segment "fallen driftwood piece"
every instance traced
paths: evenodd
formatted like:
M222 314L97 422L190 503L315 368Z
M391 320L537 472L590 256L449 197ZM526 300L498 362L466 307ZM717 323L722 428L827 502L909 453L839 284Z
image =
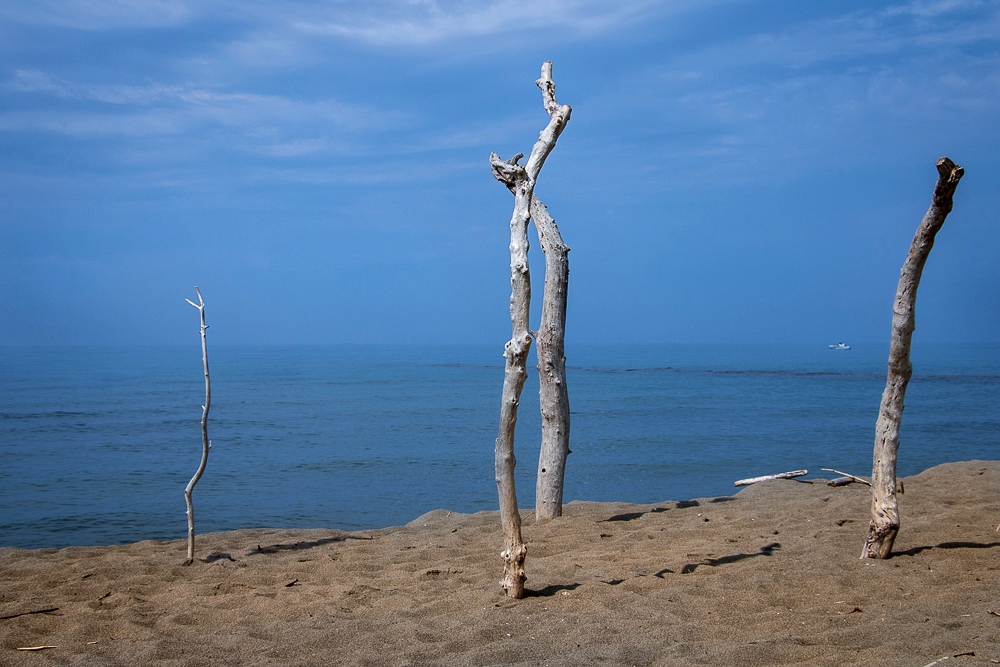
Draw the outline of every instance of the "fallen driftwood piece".
M847 485L853 483L858 480L850 476L844 476L835 478L827 482L827 486L837 487Z
M50 645L39 645L41 646L25 647L17 647L16 650L21 651L40 651L48 649L53 649L58 648L58 646Z
M821 468L822 471L832 472L842 476L828 483L831 486L841 486L851 482L841 481L845 478L849 478L852 481L862 483L871 486L871 482L864 478L834 469L826 468Z
M788 472L738 480L734 482L734 486L746 486L765 481L780 479L790 479L802 476L808 474L808 470L797 470Z

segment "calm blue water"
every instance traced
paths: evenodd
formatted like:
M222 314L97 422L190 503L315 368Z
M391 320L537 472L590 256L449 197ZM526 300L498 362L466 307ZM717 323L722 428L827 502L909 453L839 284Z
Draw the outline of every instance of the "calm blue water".
M210 433L214 445L206 473L194 492L198 533L261 526L359 529L402 524L435 507L468 512L497 507L492 460L504 364L499 347L228 347L210 347L213 387ZM846 353L819 346L652 346L606 349L581 347L569 349L573 453L568 464L566 499L646 502L730 494L737 478L792 469L829 467L869 474L874 424L884 383L887 348L858 346ZM88 348L0 348L0 545L35 548L181 538L186 534L183 488L199 463L203 382L199 347ZM902 433L899 470L905 476L946 461L998 457L1000 447L1000 345L916 345ZM532 507L539 432L536 378L525 387L518 431L518 490L521 507Z

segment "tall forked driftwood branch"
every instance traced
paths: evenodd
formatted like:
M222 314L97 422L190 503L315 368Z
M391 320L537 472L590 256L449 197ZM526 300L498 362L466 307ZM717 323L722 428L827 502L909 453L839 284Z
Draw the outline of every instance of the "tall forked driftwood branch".
M935 237L953 207L953 195L965 170L946 157L941 157L936 164L939 175L930 206L916 232L901 272L894 303L891 341L886 386L882 396L876 428L873 459L871 519L862 558L889 558L900 525L896 492L896 475L899 432L907 385L912 375L910 352L912 334L915 328L915 306L917 290L924 265L933 246Z
M569 117L570 107L559 107L555 102L550 61L542 65L541 78L537 81L551 119L534 145L525 167L518 164L523 154L519 154L509 161L503 161L495 153L490 156L491 168L499 180L510 182L516 200L510 223L511 289L510 305L512 336L505 346L505 368L499 429L495 450L495 469L504 539L504 549L501 555L504 563L504 573L500 584L508 596L520 599L524 594L524 564L526 549L521 534L521 522L517 504L514 477L514 438L520 394L527 376L526 362L531 343L529 324L530 296L530 276L528 262L528 225L535 182L546 158L553 148Z
M531 217L535 224L546 261L546 266L541 323L535 337L537 346L540 404L542 419L542 437L536 486L536 519L550 519L561 515L565 464L569 453L570 411L566 379L564 345L569 268L568 259L569 247L564 243L557 225L543 202L533 193L530 207ZM494 176L514 192L514 182L508 178L509 172L494 168Z
M211 393L206 334L208 328L205 317L205 306L199 288L194 286L200 302L196 304L189 299L184 300L199 311L200 317L200 329L204 375L205 379L205 401L201 419L202 445L202 456L197 470L185 488L184 494L187 508L186 512L188 525L188 539L187 564L193 563L195 535L193 502L192 497L193 489L202 476L205 470L211 445L208 435L208 418L211 402Z

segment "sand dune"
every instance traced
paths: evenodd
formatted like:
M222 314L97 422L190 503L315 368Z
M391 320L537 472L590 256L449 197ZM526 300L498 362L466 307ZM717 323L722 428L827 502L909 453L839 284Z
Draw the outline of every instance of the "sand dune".
M328 530L244 530L198 537L199 562L184 568L184 541L50 550L0 550L0 665L789 665L895 665L920 667L948 655L947 665L1000 665L1000 461L974 461L943 465L904 480L903 523L892 560L875 562L859 560L867 523L868 489L857 484L833 489L822 482L775 481L752 486L731 497L639 505L573 502L561 519L536 525L524 511L530 596L519 602L503 598L498 587L500 534L496 512L466 515L436 510L403 527L350 533ZM57 646L32 653L15 649L40 645Z

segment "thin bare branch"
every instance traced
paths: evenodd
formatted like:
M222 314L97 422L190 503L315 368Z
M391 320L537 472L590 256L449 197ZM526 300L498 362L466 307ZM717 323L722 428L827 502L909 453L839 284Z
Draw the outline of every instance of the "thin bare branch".
M192 497L193 489L202 476L206 468L211 444L208 435L208 417L211 404L211 392L206 333L208 328L206 322L205 305L199 289L195 286L199 300L199 304L195 304L188 299L184 299L199 311L200 317L200 331L205 382L205 402L202 407L201 429L202 435L202 456L196 472L187 485L184 492L187 509L186 513L188 524L188 543L187 564L193 563L194 558L195 534L193 501Z
M569 105L559 105L555 98L555 85L552 79L552 65L550 60L542 65L541 78L535 82L542 90L544 103L551 120L540 134L538 139L534 145L525 168L528 179L532 182L532 188L544 163L570 118L572 110Z

